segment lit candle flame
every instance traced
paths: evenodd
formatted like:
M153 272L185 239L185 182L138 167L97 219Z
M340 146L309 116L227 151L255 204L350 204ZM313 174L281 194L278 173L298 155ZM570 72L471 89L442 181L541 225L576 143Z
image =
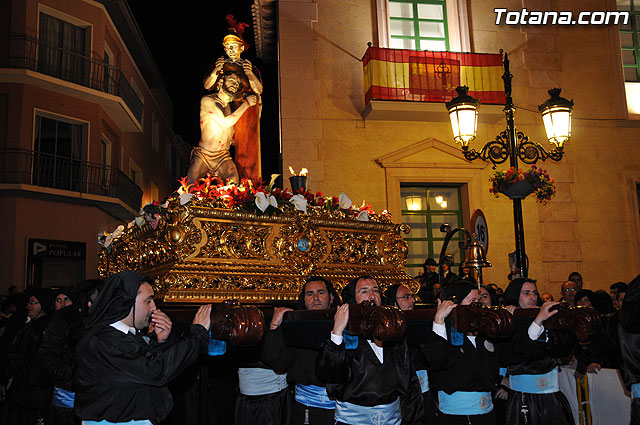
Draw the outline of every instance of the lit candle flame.
M291 167L293 166L290 166L288 167L290 172L292 175L292 176L296 176L296 174L293 168Z
M299 175L302 176L306 176L308 174L308 170L306 168L302 168Z

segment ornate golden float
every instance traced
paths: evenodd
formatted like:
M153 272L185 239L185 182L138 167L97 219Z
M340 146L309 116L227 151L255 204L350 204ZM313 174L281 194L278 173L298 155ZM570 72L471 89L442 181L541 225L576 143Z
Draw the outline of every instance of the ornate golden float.
M99 273L102 278L123 270L131 270L156 277L156 290L166 303L189 303L218 302L233 298L243 302L260 304L296 300L304 280L311 275L321 275L341 288L354 278L365 274L374 277L383 288L395 283L404 283L417 289L417 283L403 271L408 248L401 235L410 231L407 225L393 224L388 215L368 215L356 210L309 205L304 213L289 202L278 202L277 208L267 210L271 215L231 208L224 198L195 196L183 206L177 194L147 220L132 224L99 253Z

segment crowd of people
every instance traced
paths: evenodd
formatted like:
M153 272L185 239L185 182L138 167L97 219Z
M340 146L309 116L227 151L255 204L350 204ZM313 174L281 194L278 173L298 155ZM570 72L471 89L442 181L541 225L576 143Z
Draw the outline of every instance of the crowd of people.
M520 425L575 424L569 405L558 385L558 366L572 364L578 377L605 368L620 369L627 389L632 393L631 424L640 425L640 310L640 276L629 283L617 282L611 285L611 292L585 290L579 273L572 273L561 288L562 298L555 302L550 294L538 294L535 279L514 278L503 291L498 285L478 285L469 270L460 269L457 276L448 264L438 272L434 259L426 259L417 292L402 284L392 285L383 293L373 276L359 276L339 292L325 277L313 276L307 278L294 307L274 307L260 345L246 349L235 349L223 356L234 366L220 372L235 374L235 381L212 380L222 398L233 401L233 407L207 396L198 398L212 403L208 423L245 425L266 424L444 424L515 424ZM73 287L35 289L27 293L12 293L0 299L0 379L1 425L100 425L125 423L143 425L179 422L196 425L199 416L177 418L171 414L175 403L193 405L193 394L171 384L187 374L195 381L204 379L204 368L194 374L186 373L192 365L207 364L211 305L199 308L191 324L175 323L154 304L153 279L124 271L104 280L90 280ZM411 345L404 339L391 342L349 334L349 307L366 302L410 311L422 304L435 308L432 327L420 345ZM503 306L513 313L516 308L539 308L533 321L507 338L493 339L477 333L462 333L453 328L449 317L459 305ZM335 307L332 329L319 347L302 347L289 344L282 325L288 310L324 310ZM545 322L557 313L558 303L594 308L601 316L599 327L585 339L579 340L571 329L545 329Z

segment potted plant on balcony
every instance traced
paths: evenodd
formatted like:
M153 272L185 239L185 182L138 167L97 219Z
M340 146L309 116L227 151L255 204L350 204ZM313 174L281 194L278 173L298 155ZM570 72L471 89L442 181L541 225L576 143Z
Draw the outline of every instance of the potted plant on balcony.
M501 194L503 194L511 199L523 199L532 193L535 193L536 201L545 204L555 193L555 188L554 181L549 175L547 171L532 165L530 169L525 171L511 167L506 171L496 171L494 175L490 178L491 185L489 192L494 194L497 198Z

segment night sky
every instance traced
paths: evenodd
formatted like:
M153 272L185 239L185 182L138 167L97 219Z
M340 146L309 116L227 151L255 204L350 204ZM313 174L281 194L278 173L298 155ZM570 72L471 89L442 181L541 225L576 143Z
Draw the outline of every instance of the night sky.
M174 107L173 132L182 136L186 143L196 146L200 138L199 121L199 108L201 96L207 94L202 85L202 81L207 71L217 58L224 55L222 40L229 31L225 16L232 13L238 21L248 23L250 27L245 30L243 37L250 45L241 57L251 61L261 71L264 87L262 96L263 106L261 124L261 131L263 178L267 180L271 173L282 173L279 169L277 97L277 69L275 63L267 64L256 58L256 54L252 23L251 0L237 0L226 2L185 2L178 6L175 2L153 2L134 0L127 1L162 74Z

